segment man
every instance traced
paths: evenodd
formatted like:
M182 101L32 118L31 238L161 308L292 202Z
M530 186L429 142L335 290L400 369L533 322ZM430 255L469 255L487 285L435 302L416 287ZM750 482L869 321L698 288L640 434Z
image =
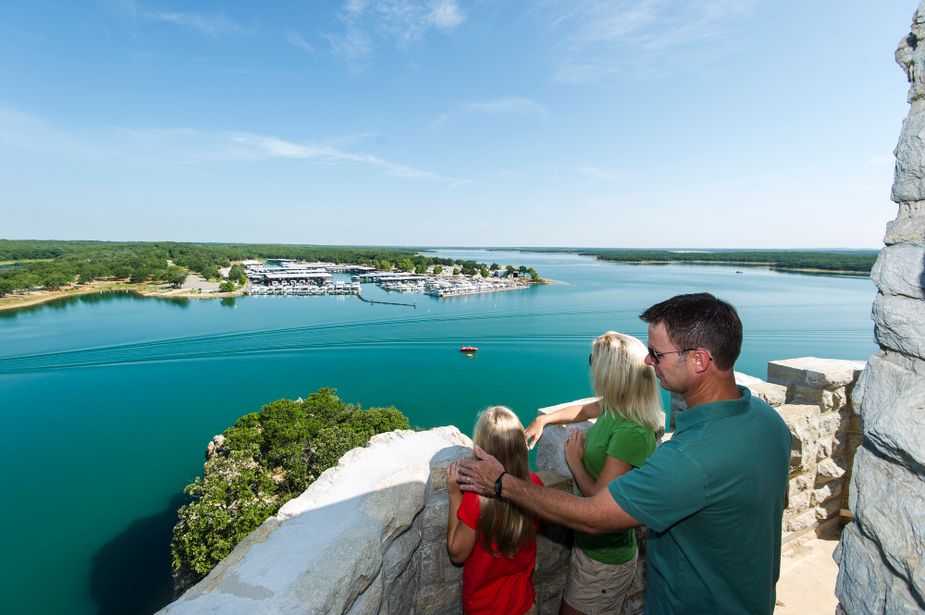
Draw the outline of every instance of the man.
M639 318L648 323L649 355L646 362L653 367L663 388L682 394L689 408L678 415L672 439L661 445L642 467L628 472L592 497L583 498L533 485L509 476L495 459L476 448L480 461L463 461L459 481L462 489L509 499L551 521L587 532L604 532L643 525L648 526L646 610L648 615L667 613L772 613L775 605L775 585L779 576L782 513L787 492L791 438L784 422L772 408L735 384L733 366L742 346L742 326L734 307L708 293L675 296L646 310Z

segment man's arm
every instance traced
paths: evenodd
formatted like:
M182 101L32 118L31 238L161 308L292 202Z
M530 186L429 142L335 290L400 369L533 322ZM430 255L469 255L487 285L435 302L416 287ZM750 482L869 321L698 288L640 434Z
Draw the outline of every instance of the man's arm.
M502 479L502 497L534 512L545 520L564 525L588 533L604 533L642 525L618 505L607 489L603 489L592 497L582 498L556 490L538 486L505 473ZM466 460L460 462L461 469L459 484L462 490L476 492L489 497L494 497L494 482L505 469L495 458L476 446L474 450L480 461Z

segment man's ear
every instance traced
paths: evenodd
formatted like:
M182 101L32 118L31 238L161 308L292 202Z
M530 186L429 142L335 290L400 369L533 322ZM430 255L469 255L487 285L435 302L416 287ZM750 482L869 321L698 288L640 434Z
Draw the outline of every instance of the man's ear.
M702 373L706 371L712 359L709 353L703 349L695 349L692 353L693 355L695 371L698 373Z

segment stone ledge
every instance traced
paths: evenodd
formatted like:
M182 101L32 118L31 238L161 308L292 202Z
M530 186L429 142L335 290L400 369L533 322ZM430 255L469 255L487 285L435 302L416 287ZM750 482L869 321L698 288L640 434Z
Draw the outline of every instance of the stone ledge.
M830 390L845 386L853 382L864 369L865 362L811 357L790 359L768 362L768 381L785 386L800 385Z

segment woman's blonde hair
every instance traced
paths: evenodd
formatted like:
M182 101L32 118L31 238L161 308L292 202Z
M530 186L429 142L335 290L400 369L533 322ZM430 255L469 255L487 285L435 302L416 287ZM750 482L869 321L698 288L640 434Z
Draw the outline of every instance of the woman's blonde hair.
M495 406L486 409L479 414L474 431L473 443L498 459L508 473L523 480L529 480L528 452L525 441L523 425L517 416L507 407ZM523 545L532 538L535 532L532 515L524 509L508 501L480 496L480 515L477 529L483 549L496 556L500 553L511 559Z
M658 431L664 427L665 417L662 407L654 369L645 363L648 348L637 338L608 330L593 341L590 362L594 392L600 399L602 410L615 413L625 419L632 421L653 431Z

